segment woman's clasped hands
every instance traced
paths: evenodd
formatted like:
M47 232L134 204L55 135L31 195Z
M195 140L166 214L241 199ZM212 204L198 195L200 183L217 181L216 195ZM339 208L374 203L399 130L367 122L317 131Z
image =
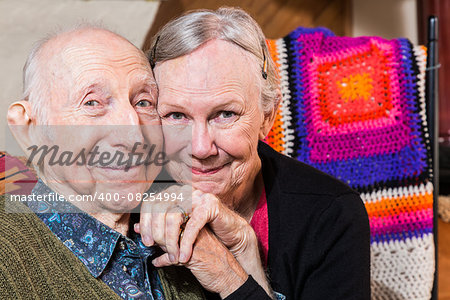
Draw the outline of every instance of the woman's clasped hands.
M222 297L226 297L242 285L250 275L270 294L270 288L265 276L259 255L258 242L254 231L247 221L220 201L215 195L192 189L191 185L180 186L176 185L167 189L165 193L174 193L183 195L177 201L143 202L141 210L140 223L135 225L135 231L141 234L143 242L146 246L158 245L165 253L151 261L155 267L162 267L172 265L183 265L191 270L193 274L206 289L212 292L219 293Z

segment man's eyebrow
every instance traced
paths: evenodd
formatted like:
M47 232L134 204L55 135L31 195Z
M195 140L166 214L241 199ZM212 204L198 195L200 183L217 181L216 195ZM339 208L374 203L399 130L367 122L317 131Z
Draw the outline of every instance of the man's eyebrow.
M151 74L142 74L135 80L134 81L133 85L134 85L132 96L133 98L141 93L148 93L152 95L152 97L156 99L158 94L158 88L156 82Z
M99 83L96 79L94 83L90 83L82 84L78 90L81 97L84 97L86 94L87 93L91 91L99 92L105 92L105 86L104 88L103 82L106 82L105 80L101 80L104 81L101 83Z
M145 84L145 85L141 87L132 93L131 96L132 99L139 95L140 94L145 93L150 94L153 100L157 100L157 95L158 97L157 90L158 92L156 84Z
M105 88L104 88L102 83L100 83L96 80L93 81L95 82L80 83L76 89L69 89L69 95L68 100L70 103L82 101L90 91L105 93Z

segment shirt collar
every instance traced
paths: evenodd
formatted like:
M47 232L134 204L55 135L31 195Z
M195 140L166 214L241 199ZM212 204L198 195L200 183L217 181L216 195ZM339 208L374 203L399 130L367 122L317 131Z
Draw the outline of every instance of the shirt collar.
M114 252L118 240L122 238L127 239L126 237L102 223L88 214L82 211L75 206L66 201L42 201L29 203L29 206L66 247L70 249L84 264L95 278L99 277L106 267ZM55 194L40 178L32 191L32 194L40 195L47 194ZM142 243L137 243L142 252L142 246L146 248ZM140 236L135 238L140 242ZM151 249L146 250L151 252Z

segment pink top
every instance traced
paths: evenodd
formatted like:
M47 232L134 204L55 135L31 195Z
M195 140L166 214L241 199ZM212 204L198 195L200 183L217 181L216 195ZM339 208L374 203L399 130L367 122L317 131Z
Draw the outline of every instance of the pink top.
M265 189L263 188L258 204L250 223L255 232L259 242L261 257L264 267L267 267L268 247L268 218L267 201L266 196Z

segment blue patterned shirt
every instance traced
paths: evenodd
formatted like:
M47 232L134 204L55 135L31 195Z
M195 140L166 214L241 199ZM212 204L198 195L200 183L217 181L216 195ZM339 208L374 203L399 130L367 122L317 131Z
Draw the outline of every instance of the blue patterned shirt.
M80 259L94 277L102 280L123 299L141 299L164 300L163 290L156 269L151 263L151 258L155 253L155 247L147 247L142 243L140 235L131 230L129 237L123 235L114 230L65 201L38 201L27 204L58 238L69 249ZM37 195L56 194L39 179L31 194Z

